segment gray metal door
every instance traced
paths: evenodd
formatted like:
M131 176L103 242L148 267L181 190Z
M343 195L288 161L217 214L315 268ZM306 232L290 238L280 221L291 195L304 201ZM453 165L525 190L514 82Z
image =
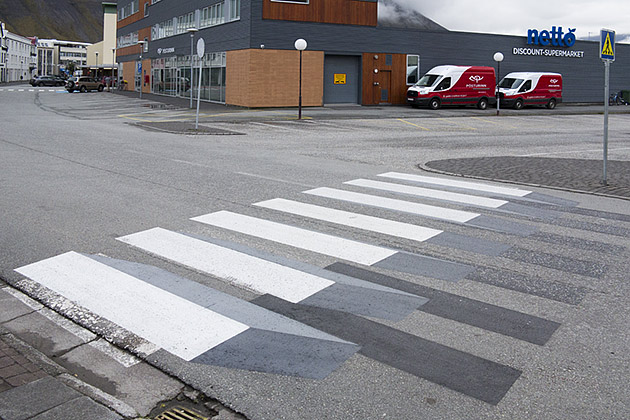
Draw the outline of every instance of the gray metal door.
M361 78L360 79L361 63L361 56L356 56L326 55L324 66L324 104L345 103L359 103L359 97Z

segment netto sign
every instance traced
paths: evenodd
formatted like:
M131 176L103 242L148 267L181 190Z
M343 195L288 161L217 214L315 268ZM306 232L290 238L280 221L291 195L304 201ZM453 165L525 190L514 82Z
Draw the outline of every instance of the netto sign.
M528 45L534 45L564 47L573 47L576 41L576 37L574 33L577 28L571 29L570 27L565 35L561 26L557 27L553 26L551 30L543 30L539 31L535 29L528 29Z

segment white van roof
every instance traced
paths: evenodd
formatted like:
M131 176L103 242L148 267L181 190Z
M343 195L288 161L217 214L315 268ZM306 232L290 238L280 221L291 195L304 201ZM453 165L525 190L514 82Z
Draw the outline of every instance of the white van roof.
M545 75L558 77L562 77L562 75L558 73L540 72L512 72L505 76L505 78L526 79L538 79L543 76Z

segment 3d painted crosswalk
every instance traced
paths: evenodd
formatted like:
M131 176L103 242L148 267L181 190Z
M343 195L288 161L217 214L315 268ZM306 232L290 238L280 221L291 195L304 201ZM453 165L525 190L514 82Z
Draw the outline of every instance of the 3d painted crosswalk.
M395 211L461 224L465 224L469 226L523 236L527 236L535 233L537 229L526 224L510 221L473 212L442 207L409 201L378 196L325 187L304 191L305 194L338 200Z
M423 255L408 253L343 238L249 216L226 211L221 211L193 218L192 220L275 242L299 248L313 252L365 265L389 269L451 281L457 281L474 271L474 267L462 263L458 263Z
M451 189L464 192L475 195L485 194L496 197L521 198L539 202L562 206L572 207L578 205L575 201L564 199L550 195L539 193L523 189L501 186L492 185L479 182L466 181L455 179L431 176L393 172L387 172L376 176L393 179L412 182L433 187Z
M251 303L155 267L132 262L70 252L16 269L19 273L96 314L188 362L309 378L325 378L356 353L491 404L497 404L520 376L520 370L459 351L373 321L377 318L395 323L417 311L538 346L544 346L560 326L557 322L468 298L423 285L424 280L454 282L465 279L483 286L498 287L572 305L578 304L587 292L577 287L484 266L483 261L497 257L528 263L531 258L545 267L596 278L606 267L550 254L522 255L526 251L514 246L475 237L478 228L519 236L535 235L539 228L522 220L494 216L497 210L529 215L528 200L548 206L571 206L572 202L516 188L391 172L378 175L390 182L359 179L343 182L344 188L321 187L302 192L299 199L274 198L254 203L246 213L220 209L191 219L207 234L176 232L157 227L117 238L120 242L189 269L254 294ZM480 266L427 255L408 246L404 252L373 241L376 234L429 248L436 246L479 254ZM292 258L246 245L254 238L293 248ZM305 253L314 253L335 261L326 267L313 266L294 257ZM344 234L329 234L312 227L315 222L344 228ZM556 216L554 208L545 208L546 214L532 204L532 217ZM442 230L422 225L426 218L441 222ZM218 229L231 237L230 241L213 237ZM276 216L291 217L292 223L279 223ZM395 273L411 275L416 281L404 280ZM367 187L372 195L350 190ZM406 199L389 198L394 193L411 197ZM450 223L457 225L458 232L447 231ZM398 221L401 212L406 213L405 222ZM306 230L300 221L308 221Z

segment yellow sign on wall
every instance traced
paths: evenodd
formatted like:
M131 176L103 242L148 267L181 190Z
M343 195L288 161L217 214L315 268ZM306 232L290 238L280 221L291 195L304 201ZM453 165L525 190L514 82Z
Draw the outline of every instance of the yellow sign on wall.
M341 84L345 85L346 83L346 74L334 74L334 84Z

